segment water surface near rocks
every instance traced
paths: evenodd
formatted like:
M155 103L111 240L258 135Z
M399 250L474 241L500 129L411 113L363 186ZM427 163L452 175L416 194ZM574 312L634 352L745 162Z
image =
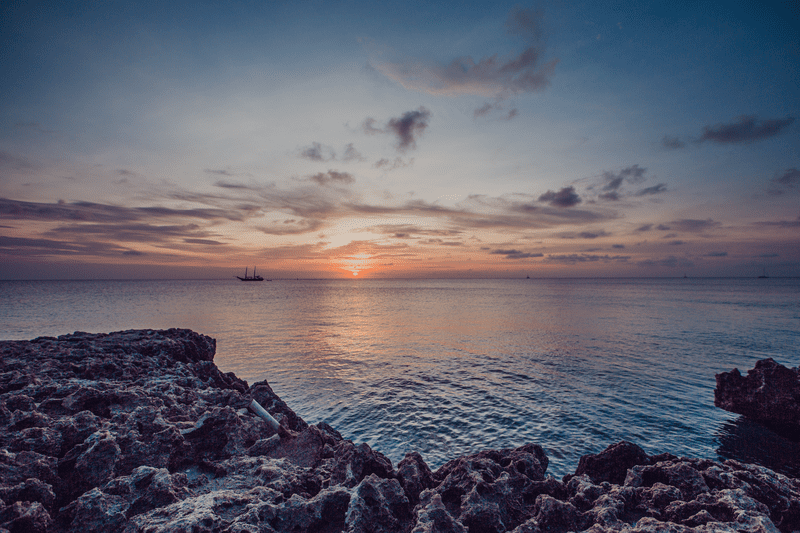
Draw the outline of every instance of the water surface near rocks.
M0 282L0 339L24 339L82 331L103 332L123 329L185 327L217 338L216 365L252 383L264 379L307 422L327 421L347 438L366 443L398 462L407 451L418 450L434 469L453 457L485 449L517 446L530 441L543 445L551 461L549 472L559 476L574 471L578 458L624 438L640 445L648 452L711 458L737 457L800 473L800 446L713 406L714 374L737 367L744 371L766 356L793 367L800 363L800 279L573 279L567 280L368 280L240 282L234 281L76 281Z

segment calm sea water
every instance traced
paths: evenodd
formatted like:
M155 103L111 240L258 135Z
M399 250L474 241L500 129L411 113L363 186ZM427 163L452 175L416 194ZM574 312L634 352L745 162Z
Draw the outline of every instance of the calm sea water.
M310 423L325 421L356 442L365 442L397 462L409 451L418 450L433 468L461 454L534 442L543 445L552 463L548 471L558 476L573 472L581 455L595 453L623 438L635 442L649 453L671 452L677 455L715 459L731 457L759 462L800 477L800 445L713 406L714 374L737 367L744 371L766 356L793 367L800 364L800 279L572 279L568 280L368 280L240 282L235 281L0 281L0 339L28 339L80 331L103 332L136 328L188 328L217 338L216 365L252 383L264 378L297 413Z

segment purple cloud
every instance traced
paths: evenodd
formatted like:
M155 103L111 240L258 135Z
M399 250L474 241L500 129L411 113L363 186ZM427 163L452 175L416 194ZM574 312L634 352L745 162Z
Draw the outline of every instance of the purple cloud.
M544 50L541 27L542 12L516 7L510 13L505 26L509 34L521 37L526 46L518 54L504 59L495 54L485 56L477 60L470 56L459 56L444 64L435 64L424 62L377 63L375 67L378 71L407 89L439 95L475 95L503 99L515 94L541 91L548 87L558 61L554 60L542 64L541 60Z
M784 119L775 119L759 120L753 115L743 115L731 123L704 127L702 135L699 140L701 142L709 140L714 142L727 144L736 143L747 143L764 139L777 135L794 122L795 117L788 117Z
M661 193L667 191L667 187L665 183L660 183L660 184L642 189L635 193L637 197L638 196L652 195Z
M300 150L300 157L313 161L325 162L337 159L335 152L331 147L323 145L318 142L313 142L311 146L306 147Z
M359 151L354 147L353 143L350 143L345 146L344 156L343 154L342 160L346 162L353 161L364 161L365 159Z
M572 207L582 202L579 196L575 191L574 187L570 186L571 187L565 187L557 192L549 191L539 196L538 201L547 203L552 206L561 208Z
M517 259L534 258L543 257L543 254L538 252L534 253L523 252L515 249L496 249L498 250L491 251L490 254L497 255L504 255L508 259Z
M330 170L324 173L317 173L307 178L323 186L326 186L334 184L350 184L355 182L355 178L350 174L346 172L339 172L334 170Z
M686 145L686 143L677 137L668 136L664 136L661 141L661 145L665 148L673 150L684 148Z
M404 151L409 148L416 148L416 138L424 132L428 125L428 120L432 114L425 108L421 106L418 110L406 112L399 118L392 118L387 124L387 129L393 132L398 137L398 149Z
M683 219L670 222L672 228L678 231L689 232L699 232L716 227L721 226L720 222L713 221L712 219L701 220L693 219Z
M766 191L771 195L777 196L785 194L796 187L800 187L800 171L796 168L791 168L786 170L783 174L777 175L772 179L770 181L770 188Z
M403 168L409 166L414 162L414 158L410 158L404 161L401 157L397 157L393 160L386 158L382 158L374 163L372 167L388 171L395 170L399 168Z
M374 118L370 117L364 120L361 126L362 131L370 135L390 133L396 136L398 141L397 146L398 151L404 152L408 149L416 148L416 142L419 136L423 134L428 125L428 121L431 116L431 112L423 106L418 109L413 111L408 111L399 117L390 119L383 128L376 126L377 122Z
M776 183L784 186L793 187L796 185L800 185L800 171L795 168L789 169L783 174L773 180Z
M606 171L602 173L601 180L602 185L596 183L586 188L592 190L599 186L601 192L598 196L599 199L609 201L617 201L625 195L622 191L624 183L633 184L641 183L646 180L645 175L647 169L635 164L624 168L617 172Z

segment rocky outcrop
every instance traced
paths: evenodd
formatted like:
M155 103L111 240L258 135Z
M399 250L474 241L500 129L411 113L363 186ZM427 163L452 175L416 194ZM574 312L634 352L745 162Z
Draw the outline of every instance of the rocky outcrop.
M213 365L214 340L189 330L127 331L105 335L81 333L26 342L0 341L0 532L278 532L419 533L449 532L492 533L698 531L800 531L800 482L758 466L731 461L717 462L662 455L650 456L633 443L622 442L581 460L575 475L559 480L546 474L548 460L542 448L534 443L512 449L484 451L450 461L433 472L418 453L409 453L395 468L388 459L365 444L354 444L326 424L308 425L263 382L250 386ZM254 398L282 424L280 435L246 408Z
M777 429L795 433L800 431L800 368L789 369L771 359L759 360L753 369L749 370L746 376L742 376L738 369L716 375L715 405L727 411L739 414Z

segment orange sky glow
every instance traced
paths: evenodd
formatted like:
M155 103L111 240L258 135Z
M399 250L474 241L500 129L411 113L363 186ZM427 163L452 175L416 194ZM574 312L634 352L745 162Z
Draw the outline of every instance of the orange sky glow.
M800 75L796 26L785 9L731 1L671 6L649 1L624 9L568 1L535 6L479 1L464 4L390 3L253 4L235 12L217 4L148 7L147 3L89 6L52 3L46 10L18 5L4 16L0 80L0 279L231 279L254 266L267 278L574 277L780 276L800 276Z

